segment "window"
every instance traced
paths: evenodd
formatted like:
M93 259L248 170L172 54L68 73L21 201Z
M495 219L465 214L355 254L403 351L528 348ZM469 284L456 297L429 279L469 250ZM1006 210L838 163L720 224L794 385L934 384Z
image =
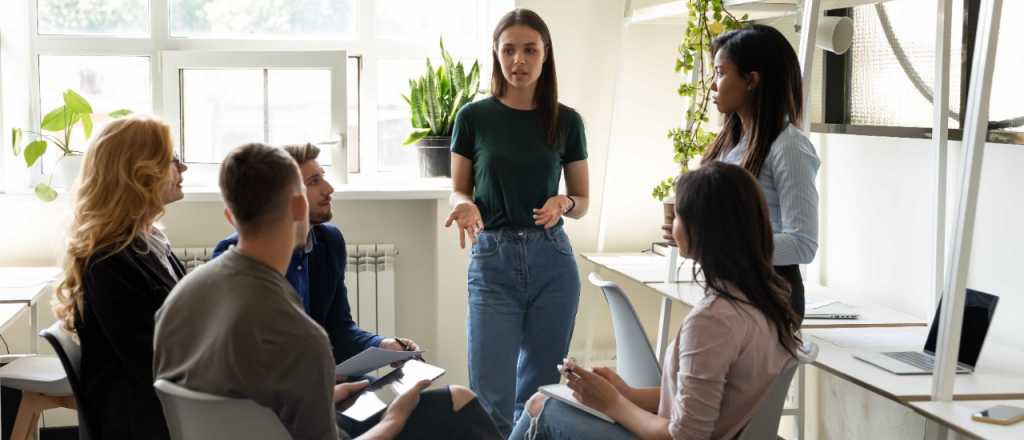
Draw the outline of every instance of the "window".
M901 1L855 7L845 11L854 20L854 40L850 51L842 57L833 56L840 68L826 72L826 107L834 109L837 104L841 107L838 112L831 112L827 122L858 127L857 133L905 136L910 134L905 128L921 129L914 133L929 137L927 130L932 127L932 94L935 61L935 10L932 2L923 8L917 2ZM1014 53L1024 42L1024 28L1012 25L1008 18L1024 16L1024 2L1004 2L990 106L990 140L1024 143L1023 136L1000 137L998 131L1024 134L1024 111L1020 110L1019 102L1024 98L1024 89L1016 86L1015 73L1024 69L1024 60ZM970 68L979 0L953 0L950 51L949 128L959 129L965 116L961 109L966 108L966 92L970 79ZM959 130L954 130L950 138L959 139ZM896 130L882 130L893 126Z
M258 141L276 144L321 140L325 146L346 144L348 172L415 176L416 149L400 145L410 130L408 110L400 95L406 91L409 79L422 74L426 57L439 57L438 43L443 35L445 46L458 59L481 62L483 78L490 74L490 32L500 16L515 6L513 0L374 0L35 0L26 9L32 59L31 74L32 121L37 124L43 112L59 104L63 90L71 88L85 96L98 111L128 108L137 113L153 113L171 122L182 156L194 169L185 175L187 186L214 186L213 178L200 170L218 163L229 149L244 142ZM333 167L340 148L320 158Z

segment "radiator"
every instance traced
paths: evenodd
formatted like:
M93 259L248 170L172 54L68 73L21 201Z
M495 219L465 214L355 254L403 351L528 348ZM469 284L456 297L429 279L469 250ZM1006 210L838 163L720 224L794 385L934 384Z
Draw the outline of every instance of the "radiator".
M393 244L351 244L347 246L348 258L345 280L352 317L363 329L387 337L396 335L397 311L395 281L395 260L398 252ZM214 248L173 248L173 252L184 263L187 273L209 260Z

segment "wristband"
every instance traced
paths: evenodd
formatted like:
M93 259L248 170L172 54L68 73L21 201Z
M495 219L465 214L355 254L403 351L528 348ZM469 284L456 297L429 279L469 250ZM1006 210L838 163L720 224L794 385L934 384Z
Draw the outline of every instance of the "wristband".
M565 215L566 214L570 212L576 207L576 203L575 199L571 196L570 195L566 195L566 196L571 202L570 207L565 211Z

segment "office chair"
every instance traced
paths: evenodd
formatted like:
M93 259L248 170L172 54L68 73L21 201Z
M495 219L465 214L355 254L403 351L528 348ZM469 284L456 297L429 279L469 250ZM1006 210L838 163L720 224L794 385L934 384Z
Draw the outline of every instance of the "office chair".
M190 390L166 380L158 379L153 385L162 404L172 440L208 440L231 439L264 440L290 440L291 436L286 430L275 413L251 400L230 398Z
M637 315L631 303L619 286L612 282L605 281L597 273L590 273L588 279L590 283L600 288L610 308L616 348L616 371L628 385L635 387L659 387L661 382L661 369L653 349Z

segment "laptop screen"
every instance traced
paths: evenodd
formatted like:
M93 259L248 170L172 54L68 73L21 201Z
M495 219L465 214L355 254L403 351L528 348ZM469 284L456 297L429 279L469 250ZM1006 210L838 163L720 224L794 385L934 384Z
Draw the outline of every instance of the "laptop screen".
M970 289L966 290L965 304L958 359L959 363L974 367L978 359L998 301L998 297ZM935 354L941 309L941 300L935 314L924 349L929 354Z

